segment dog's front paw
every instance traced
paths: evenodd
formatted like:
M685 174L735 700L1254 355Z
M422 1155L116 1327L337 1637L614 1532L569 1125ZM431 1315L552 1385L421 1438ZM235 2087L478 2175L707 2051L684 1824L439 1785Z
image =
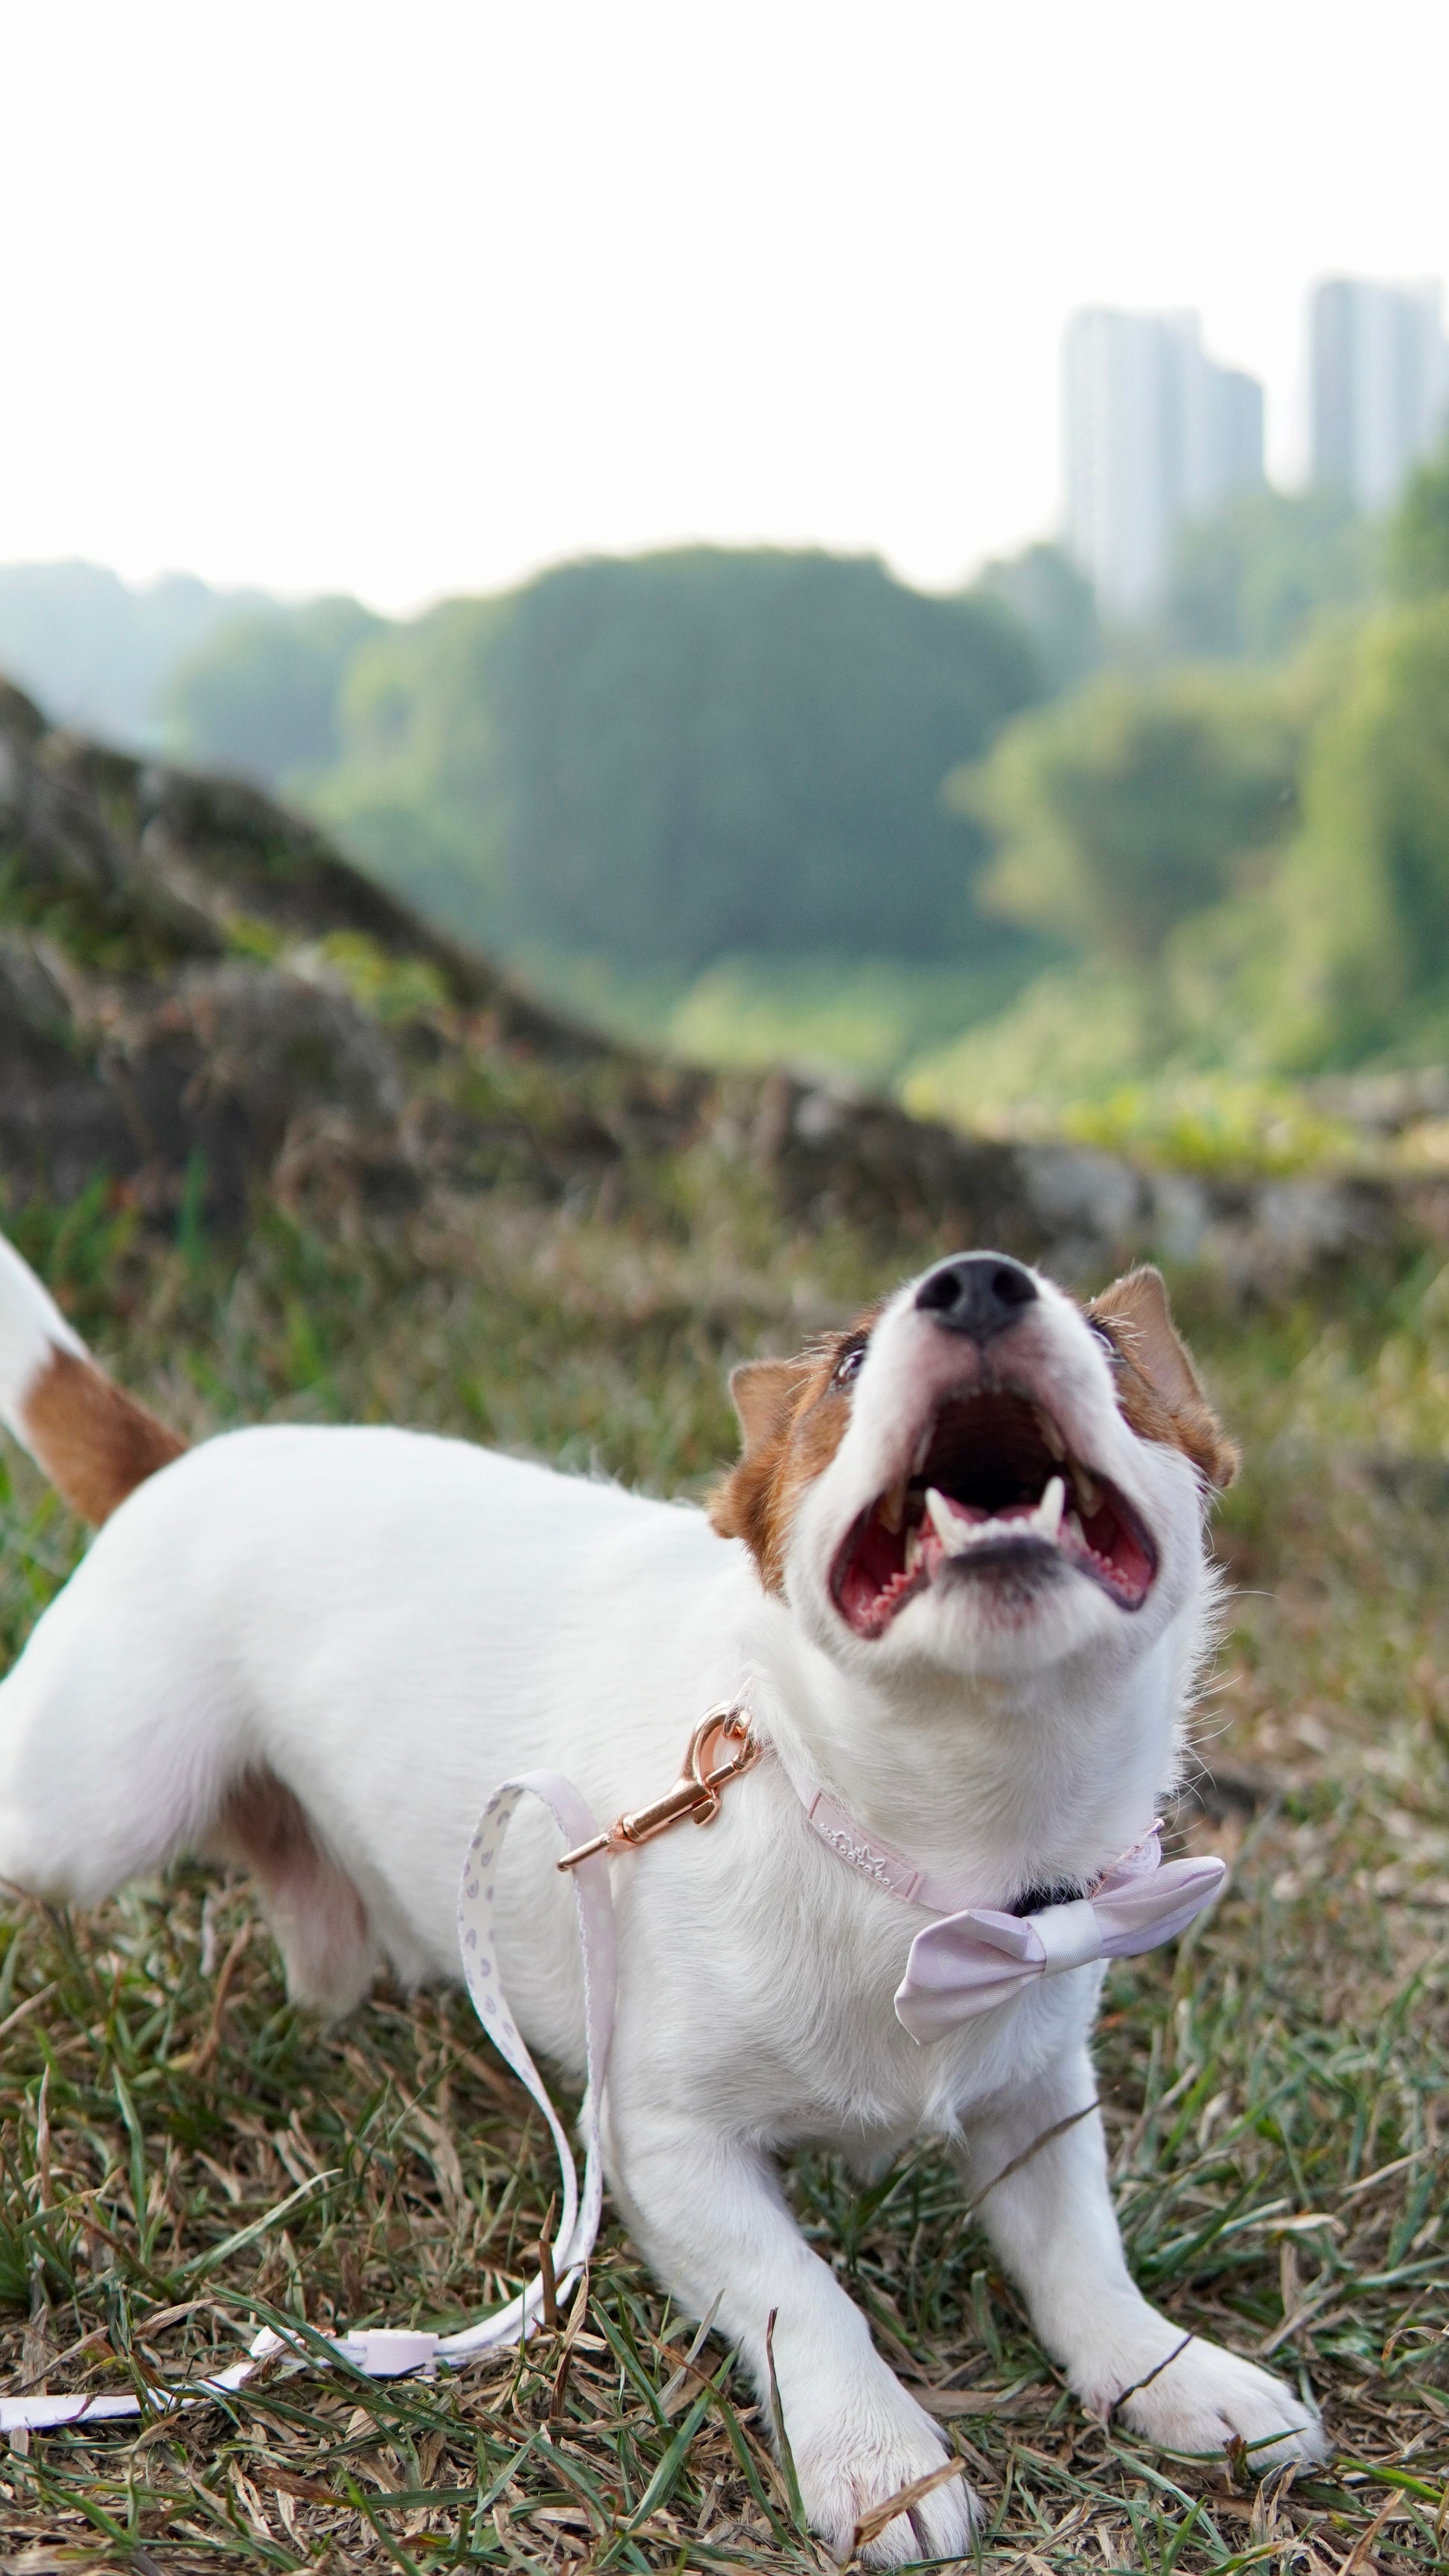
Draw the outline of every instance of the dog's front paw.
M883 2404L878 2390L868 2400L848 2395L839 2406L793 2437L792 2448L802 2499L809 2524L838 2558L851 2556L856 2531L863 2525L870 2531L876 2511L905 2488L943 2468L951 2457L936 2426L896 2383L892 2401ZM960 2474L954 2474L865 2540L859 2556L866 2567L887 2567L928 2559L969 2556L977 2517L976 2500Z
M1120 2417L1132 2430L1169 2451L1201 2455L1220 2453L1230 2442L1243 2441L1250 2466L1258 2473L1295 2461L1323 2461L1331 2449L1318 2414L1275 2375L1209 2341L1194 2338L1145 2385L1119 2402Z

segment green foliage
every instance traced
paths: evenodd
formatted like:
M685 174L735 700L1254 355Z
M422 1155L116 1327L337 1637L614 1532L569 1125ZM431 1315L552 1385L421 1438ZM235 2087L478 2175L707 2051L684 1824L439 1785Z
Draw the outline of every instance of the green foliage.
M391 626L343 600L213 627L176 691L176 719L197 758L304 784L314 813L423 908L503 951L546 992L621 1034L715 1063L782 1061L906 1085L914 1105L1109 1097L1149 1072L1260 1074L1449 1048L1443 651L1436 610L1449 590L1449 452L1415 476L1386 544L1399 610L1355 624L1377 581L1383 538L1333 494L1246 494L1182 540L1160 641L1198 663L1105 674L1090 592L1056 546L1029 547L954 601L917 596L871 561L705 549L561 568L506 599L450 601L408 626ZM65 890L42 915L3 877L6 915L69 937L79 897ZM1315 640L1282 670L1268 669L1313 627ZM133 964L96 932L87 954Z
M167 710L179 755L197 767L244 776L269 787L297 772L324 767L337 757L337 695L351 654L383 623L353 599L341 597L314 601L292 612L271 608L221 624L173 676Z
M504 899L512 933L591 944L616 957L701 963L728 952L839 948L847 953L928 956L969 943L968 851L936 805L941 779L967 746L975 750L1033 691L1029 659L1002 619L966 603L926 600L901 588L875 563L698 552L641 563L574 566L533 587L501 634L496 679L505 828Z
M391 956L362 932L336 930L315 943L314 955L335 972L354 999L386 1026L402 1026L444 1011L448 997L441 974L423 958Z
M360 654L343 691L344 756L315 799L324 816L411 890L452 878L452 917L505 945L597 954L623 967L696 967L730 953L818 952L924 958L1006 951L1021 942L973 913L968 880L981 845L940 810L938 790L952 764L975 757L1040 685L1029 644L1005 611L991 601L930 599L902 587L874 561L702 548L635 560L579 563L546 575L506 602L453 603Z
M1302 781L1304 829L1289 853L1271 896L1283 965L1274 1007L1278 1022L1277 1060L1289 1066L1354 1061L1375 1050L1441 1051L1449 1034L1449 594L1377 619L1363 635L1346 695L1326 713L1312 739Z
M937 1047L925 1049L907 1071L900 1087L904 1104L915 1116L944 1118L972 1129L991 1128L1004 1113L1025 1103L1047 1108L1054 1127L1064 1104L1110 1094L1138 1075L1160 1050L1160 1037L1145 977L1134 968L1118 968L1090 959L1037 976L1013 1006Z
M1224 1074L1128 1084L1099 1101L1074 1103L1063 1116L1063 1130L1078 1141L1167 1168L1229 1178L1288 1174L1353 1164L1363 1150L1358 1131L1317 1111L1300 1089L1283 1080L1252 1080Z
M982 891L1024 921L1055 922L1076 938L1087 964L1082 975L1039 982L1000 1023L974 1031L912 1077L911 1103L1092 1097L1161 1071L1304 1072L1379 1059L1440 1059L1449 1048L1449 592L1381 615L1277 677L1182 672L1138 683L1118 676L1015 725L979 774L962 785L999 833L999 855Z
M926 1048L1005 1004L1023 980L1020 965L1010 958L978 970L854 959L804 958L787 960L727 959L706 970L671 1014L666 1037L675 1052L704 1064L764 1067L782 1062L806 1073L854 1076L885 1087Z
M910 1069L905 1095L913 1108L977 1117L1015 1102L1063 1111L1075 1098L1113 1128L1112 1095L1151 1076L1256 1078L1382 1061L1440 1059L1449 1049L1449 592L1348 627L1327 629L1281 673L1186 668L1137 678L1118 671L1009 727L983 766L952 781L947 793L986 820L998 844L980 899L1077 945L1081 967L1043 974L997 1019L977 1026Z
M529 985L557 1006L633 1044L646 1043L689 1061L717 1067L789 1066L804 1073L887 1087L920 1055L943 1044L969 1023L992 1016L1010 1004L1031 969L1030 962L1006 955L980 968L841 956L734 956L717 960L696 977L657 969L628 975L605 960L529 951L517 962Z
M1314 621L1332 612L1353 612L1371 605L1377 589L1380 536L1345 496L1321 491L1292 495L1265 489L1236 495L1214 518L1185 529L1176 546L1162 613L1162 640L1170 653L1190 659L1225 658L1274 663L1285 658L1297 647Z
M1448 441L1437 456L1421 465L1411 478L1389 531L1388 562L1390 585L1396 596L1408 601L1449 591L1449 445Z
M984 769L955 777L946 791L957 809L983 819L995 837L998 853L982 889L983 900L1022 925L1076 940L1086 952L1121 965L1149 967L1181 921L1223 899L1249 862L1283 835L1294 819L1298 727L1288 699L1233 675L1187 670L1143 682L1109 674L1067 701L1020 720L1005 734Z
M162 706L173 673L224 621L266 606L259 593L219 593L192 576L171 574L142 590L132 589L108 568L80 561L0 565L0 671L36 698L52 721L134 749L154 751L162 740Z
M500 916L499 817L495 802L498 763L492 681L494 648L513 607L509 600L449 600L408 626L387 628L362 646L346 669L339 696L340 755L336 766L308 787L310 809L360 857L414 902L467 935L489 937Z
M1086 679L1103 659L1103 642L1093 587L1058 543L1035 543L1013 557L986 564L974 586L977 593L1000 602L1027 631L1049 690L1057 694Z

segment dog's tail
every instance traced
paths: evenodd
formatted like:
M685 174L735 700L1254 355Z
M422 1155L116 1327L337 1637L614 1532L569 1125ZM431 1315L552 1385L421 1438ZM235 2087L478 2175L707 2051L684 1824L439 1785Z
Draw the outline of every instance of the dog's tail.
M98 1368L35 1274L4 1237L0 1235L0 1417L78 1514L95 1525L104 1522L137 1485L183 1452L185 1444Z

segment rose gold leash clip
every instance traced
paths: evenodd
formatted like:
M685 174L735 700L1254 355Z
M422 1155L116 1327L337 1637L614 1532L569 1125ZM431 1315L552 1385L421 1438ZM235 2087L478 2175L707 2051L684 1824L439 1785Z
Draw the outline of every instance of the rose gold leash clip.
M567 1872L597 1853L632 1850L687 1819L706 1826L719 1814L722 1788L754 1766L763 1748L752 1732L749 1712L732 1704L712 1712L692 1732L682 1773L672 1790L639 1810L619 1815L608 1829L564 1855L555 1866ZM717 1743L735 1745L738 1749L721 1762L710 1764L709 1756Z

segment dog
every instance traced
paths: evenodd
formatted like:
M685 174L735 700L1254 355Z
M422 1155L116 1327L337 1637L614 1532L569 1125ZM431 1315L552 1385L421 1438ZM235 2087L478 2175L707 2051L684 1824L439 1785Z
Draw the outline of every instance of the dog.
M870 1853L893 1853L1009 1915L1074 1905L1154 1823L1214 1625L1205 1507L1237 1462L1174 1328L1161 1276L1139 1268L1087 1306L1012 1258L982 1251L948 1258L798 1358L749 1361L731 1379L743 1450L704 1511L401 1428L257 1427L182 1446L96 1366L32 1272L0 1243L0 1413L98 1535L0 1689L0 1876L46 1898L87 1905L188 1849L252 1868L296 1998L335 2016L360 2002L381 1959L408 1985L458 1975L454 1898L471 1824L498 1779L539 1764L568 1774L600 1817L651 1799L675 1777L684 1738L713 1703L745 1706L761 1754L708 1830L680 1829L615 1864L619 2010L602 2119L612 2197L670 2296L734 2344L768 2403L771 2368L810 2526L839 2555L872 2510L948 2461L942 2433L875 2350L864 2317L789 2215L775 2160L811 2143L875 2169L923 2134L945 2140L1041 2342L1085 2408L1175 2452L1210 2454L1241 2438L1259 2467L1326 2456L1319 2417L1278 2378L1206 2340L1182 2337L1130 2281L1111 2204L1089 2044L1102 1970L1090 1961L1038 1978L924 2043L893 2008L922 1915ZM570 1894L548 1818L525 1809L502 1856L496 1941L510 2004L531 2045L576 2078L583 2073L583 1989ZM969 2552L976 2508L963 2480L947 2478L889 2522L864 2555L877 2565ZM831 1829L813 1830L802 1782L823 1784Z

